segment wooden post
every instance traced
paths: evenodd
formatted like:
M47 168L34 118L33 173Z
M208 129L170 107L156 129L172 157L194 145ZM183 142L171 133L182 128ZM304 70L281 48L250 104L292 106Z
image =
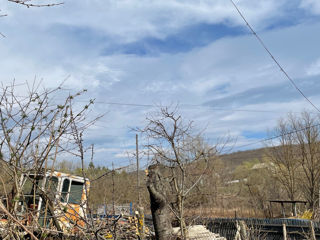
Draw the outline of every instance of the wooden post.
M141 204L140 193L140 186L139 171L139 158L138 143L138 134L136 134L136 156L137 172L137 183L138 199L138 206L142 205Z
M285 203L281 202L281 208L283 217L285 218L285 213L284 204Z
M240 229L240 234L241 240L249 240L248 236L246 223L243 221L239 221Z
M139 158L138 139L138 134L136 134L136 155L137 173L137 182L138 200L138 205L137 209L138 215L137 214L138 226L138 231L140 239L144 239L144 234L145 230L144 223L144 210L142 206L141 206L140 187L139 168Z
M287 225L283 224L283 240L287 240L287 235L286 226Z
M114 173L114 164L112 161L112 212L113 218L114 220L115 212L115 195L114 197L115 192L115 188Z
M314 229L313 222L311 219L309 224L310 224L311 239L312 240L316 240L315 233Z
M112 161L112 219L113 223L115 223L115 184L114 177L115 173L114 168L114 164ZM118 224L113 224L113 229L112 233L113 239L117 239L116 233L116 229L117 225Z
M239 221L236 221L236 229L237 229L234 240L241 240L240 231L240 226Z
M293 210L293 216L296 217L297 215L296 202L294 202L293 204L293 208L294 212Z

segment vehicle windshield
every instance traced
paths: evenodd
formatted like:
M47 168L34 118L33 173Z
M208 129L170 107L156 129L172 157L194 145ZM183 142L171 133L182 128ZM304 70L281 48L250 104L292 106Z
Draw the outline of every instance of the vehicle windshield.
M41 189L43 186L44 177L42 176L28 175L30 176L26 176L25 182L23 188L23 192L24 196L29 196L38 195L42 192ZM45 192L50 193L50 195L55 195L57 192L58 179L57 178L53 176L54 177L47 177L47 180L45 186Z
M30 175L25 177L26 179L23 188L23 192L24 196L28 196L39 195L40 191L39 187L40 188L41 188L43 183L43 176L40 176Z

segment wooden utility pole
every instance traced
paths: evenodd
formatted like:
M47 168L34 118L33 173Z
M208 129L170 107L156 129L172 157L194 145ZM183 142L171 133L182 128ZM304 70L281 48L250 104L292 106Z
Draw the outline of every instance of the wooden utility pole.
M138 134L136 134L136 156L137 172L137 183L138 199L138 203L139 207L141 205L140 192L140 186L139 171L139 156L138 141Z
M115 221L115 184L114 177L115 173L114 168L114 164L112 161L112 208L113 208L112 212L113 216L112 217L113 221ZM113 224L113 239L117 239L116 234L116 228L117 224Z
M114 197L115 193L115 189L114 174L114 164L112 161L112 213L114 218L115 214L115 195Z
M138 217L138 232L140 239L144 239L145 238L144 234L145 230L144 225L144 210L142 206L141 205L140 187L139 169L139 157L138 140L138 134L136 134L136 153L137 171L137 182L138 200L138 205L137 210L138 214L137 219Z

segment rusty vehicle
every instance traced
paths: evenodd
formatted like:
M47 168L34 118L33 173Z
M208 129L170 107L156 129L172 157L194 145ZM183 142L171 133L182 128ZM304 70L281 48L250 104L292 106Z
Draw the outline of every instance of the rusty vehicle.
M21 176L21 182L23 193L15 203L14 210L19 220L26 226L34 226L42 228L56 229L61 232L68 233L73 233L85 225L87 204L87 198L90 186L90 182L89 179L82 177L55 171L48 171L41 173L29 173L31 174ZM6 223L2 218L2 225Z

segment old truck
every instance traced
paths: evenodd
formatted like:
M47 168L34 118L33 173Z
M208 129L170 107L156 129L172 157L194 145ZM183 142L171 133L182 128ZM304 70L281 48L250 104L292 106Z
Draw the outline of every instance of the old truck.
M16 201L15 199L14 211L18 219L26 226L36 226L42 228L56 229L60 232L69 233L73 233L85 225L86 221L87 198L90 186L89 179L82 177L55 171L47 171L40 173L32 173L21 175L21 182L23 193ZM5 225L5 219L2 219L2 225Z

